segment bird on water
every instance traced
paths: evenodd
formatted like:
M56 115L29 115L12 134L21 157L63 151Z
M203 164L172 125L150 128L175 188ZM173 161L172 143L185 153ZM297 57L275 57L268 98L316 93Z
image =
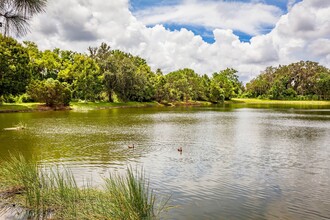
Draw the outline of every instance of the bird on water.
M128 148L134 149L134 143L133 145L129 145Z

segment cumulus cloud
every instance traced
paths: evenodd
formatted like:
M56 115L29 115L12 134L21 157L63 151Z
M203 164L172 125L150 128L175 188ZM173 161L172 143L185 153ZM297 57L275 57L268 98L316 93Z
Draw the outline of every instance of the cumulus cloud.
M202 1L190 0L182 1L182 4L163 7L148 8L144 10L136 12L135 16L146 25L151 25L169 23L192 25L197 25L214 29L216 28L237 30L252 35L261 34L264 27L274 26L281 14L281 10L275 6L263 4L256 2L244 3L246 2L213 1L207 0Z
M49 0L47 12L35 17L31 26L32 32L24 40L33 40L43 49L51 49L57 47L82 52L87 51L88 46L99 46L101 42L106 42L114 49L120 49L145 58L154 70L160 67L165 73L185 67L191 68L201 74L211 74L222 69L229 67L237 69L242 80L247 81L254 77L267 66L295 62L303 59L317 61L330 68L330 1L312 0L305 0L292 6L288 13L278 18L278 9L259 3L242 4L237 2L232 3L221 1L226 10L219 7L215 10L210 7L215 1L206 1L203 8L200 0L185 1L180 5L174 6L174 11L168 11L167 6L163 9L159 7L145 10L136 14L131 13L128 0L105 1L97 0ZM204 41L201 36L196 35L191 31L184 28L174 31L167 30L162 24L155 22L153 26L148 26L148 19L153 20L158 16L153 13L164 10L157 19L161 21L167 12L170 19L189 20L191 25L204 25L212 28L215 42L211 44ZM257 34L248 42L240 42L239 37L232 32L237 29L249 33ZM205 18L198 18L188 12L198 6L204 14L215 20L213 23ZM275 25L272 31L266 34L260 34L259 28L266 23ZM237 12L246 19L235 17L235 19L224 19L223 25L217 20ZM183 15L183 10L187 11L187 18ZM256 15L262 15L261 20L257 19ZM182 5L191 6L185 10ZM218 11L225 14L219 15Z

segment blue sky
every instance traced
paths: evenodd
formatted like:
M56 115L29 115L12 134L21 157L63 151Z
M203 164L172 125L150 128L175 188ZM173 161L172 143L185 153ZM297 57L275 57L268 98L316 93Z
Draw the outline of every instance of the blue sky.
M164 22L166 23L161 23L165 28L172 31L179 30L182 28L185 28L191 31L196 35L200 35L206 43L214 43L215 41L213 34L213 30L211 28L199 25L184 24L176 23L170 22L172 23L168 23ZM177 5L183 2L183 0L130 0L130 9L133 14L143 10L147 10L151 8L159 7L173 6ZM291 7L295 4L303 0L208 0L208 2L212 1L213 2L237 2L250 3L256 2L261 3L267 5L271 5L276 7L280 9L282 15L288 13L288 6ZM253 35L244 32L239 30L234 29L233 33L239 37L240 41L245 42L249 42ZM274 25L272 26L267 25L262 27L261 34L266 34L270 32L274 27ZM149 25L147 26L151 27L154 25Z
M183 1L181 0L130 0L131 8L132 11L140 10L145 9L150 7L161 6L170 5L174 5L178 4ZM247 3L252 2L260 2L265 4L277 6L283 10L283 12L287 12L287 6L290 1L288 0L261 0L257 1L245 0L212 0L216 2L218 1L233 2L243 2ZM303 1L301 0L296 0L295 2L297 3Z

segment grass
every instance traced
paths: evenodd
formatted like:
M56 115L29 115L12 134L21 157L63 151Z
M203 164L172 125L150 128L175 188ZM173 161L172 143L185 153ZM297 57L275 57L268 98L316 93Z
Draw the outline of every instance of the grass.
M113 103L105 102L71 102L71 109L79 111L83 111L104 109L121 108L144 107L169 106L209 106L213 104L205 101L191 101L189 102L184 102L162 103L160 104L156 102L117 102ZM307 106L316 107L326 107L330 106L330 101L313 101L279 100L253 99L246 98L234 98L231 100L223 102L226 104L244 105L251 106L257 106L261 107L269 105L290 106L296 106L309 107ZM4 103L0 105L0 112L17 112L36 111L40 110L40 103L20 103L14 104Z
M37 110L37 106L41 103L3 103L1 104L0 102L0 112L19 112L32 111Z
M127 168L127 176L112 175L105 179L105 184L102 189L98 189L86 186L82 188L78 187L74 177L68 169L61 168L39 167L36 162L28 161L21 155L17 156L10 156L9 160L3 163L0 168L0 193L2 200L11 206L4 206L4 212L14 204L18 208L24 208L29 214L29 218L42 219L118 219L155 219L160 218L161 214L169 208L167 204L169 199L159 201L155 194L149 187L149 183L145 178L143 172L133 172L132 168Z
M105 102L71 102L71 105L70 105L73 110L88 110L107 109L116 108L135 107L149 107L158 106L159 104L155 102L117 102L113 103Z
M257 99L250 99L244 98L238 99L240 98L235 98L230 101L226 102L229 104L254 104L277 105L297 105L316 106L330 106L330 101L314 101L310 100L306 101L292 100L275 100Z
M74 110L81 111L96 110L103 109L120 108L137 107L148 107L159 106L159 104L155 102L125 102L127 103L121 102L112 103L106 102L71 102L71 103L70 107ZM48 110L44 108L42 110L39 106L43 103L13 103L15 104L9 103L0 103L0 113L11 112L27 112L31 111Z

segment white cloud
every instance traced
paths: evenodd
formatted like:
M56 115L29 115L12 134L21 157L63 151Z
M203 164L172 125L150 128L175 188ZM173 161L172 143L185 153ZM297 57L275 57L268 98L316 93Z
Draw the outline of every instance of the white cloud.
M233 33L233 29L244 25L238 23L243 19L233 20L231 25L228 21L225 26L214 28L213 32L216 43L211 44L204 42L201 37L186 29L170 31L159 25L147 28L141 16L136 17L129 10L129 2L125 0L108 1L94 0L49 0L47 12L35 17L31 26L32 32L24 40L33 40L43 49L49 49L57 47L82 52L87 50L88 46L99 46L101 42L106 42L114 49L120 49L145 58L153 69L161 68L165 73L185 67L192 68L201 74L205 73L210 74L230 66L237 69L242 80L246 81L255 76L266 67L271 65L286 64L303 59L317 61L330 68L330 1L312 0L306 0L294 5L288 14L282 16L275 21L271 20L277 26L269 33L264 35L260 34L252 38L250 43L240 41L238 37ZM258 3L249 5L257 7L253 10L247 10L245 16L246 20L245 25L250 24L246 31L253 33L258 33L258 28L263 21L255 21L255 13L259 13L260 8L267 7ZM202 12L217 20L219 15L214 15L215 10L205 7ZM226 14L233 14L241 9L232 6L227 2ZM170 14L184 20L184 16L180 15L181 9ZM184 2L193 6L200 5L200 1ZM201 24L196 21L196 25L207 25L207 20L201 19ZM273 19L272 13L264 12ZM213 3L208 1L206 6ZM233 3L236 7L239 3ZM208 26L212 26L212 21Z
M212 1L208 0L204 1L198 1L195 0L191 1L185 1L180 5L161 7L157 7L137 12L136 17L146 25L151 25L168 23L172 23L190 25L197 25L214 29L216 28L225 29L232 29L253 35L262 33L264 26L273 26L279 18L281 14L281 10L274 6L257 3L251 3L218 1Z

